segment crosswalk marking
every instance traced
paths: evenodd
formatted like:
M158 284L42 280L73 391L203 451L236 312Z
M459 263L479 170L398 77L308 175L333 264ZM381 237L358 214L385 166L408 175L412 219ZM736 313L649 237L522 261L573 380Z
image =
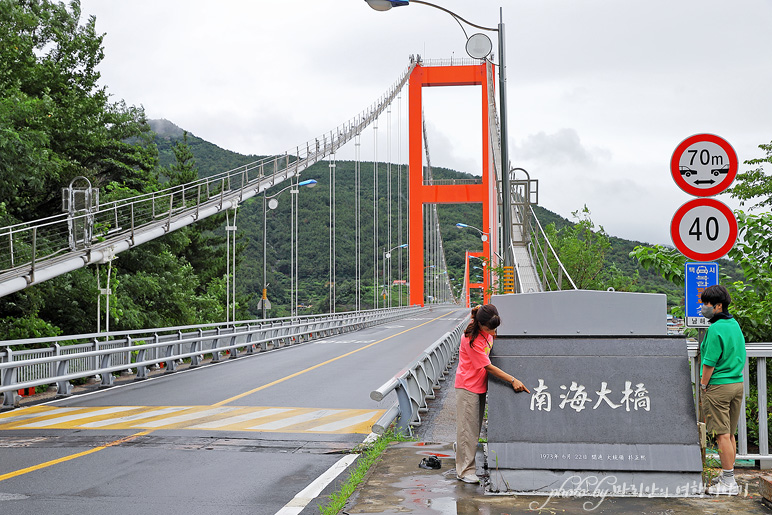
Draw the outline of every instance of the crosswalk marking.
M6 412L7 413L0 414L0 425L6 424L12 421L17 422L33 418L41 418L41 412L48 410L53 410L57 413L62 414L69 412L78 411L83 408L49 408L42 406L33 411L31 408Z
M149 422L143 423L141 427L150 428L156 428L170 426L193 420L196 420L214 415L233 412L234 408L221 408L213 408L201 411L195 411L171 417Z
M201 406L123 406L78 408L46 406L42 405L24 408L0 415L0 431L42 429L124 429L133 430L150 429L157 430L170 429L256 432L366 434L370 433L372 426L385 410L299 408L295 407Z
M186 407L167 407L169 408L153 409L136 414L123 417L106 419L80 425L79 428L100 428L108 426L116 426L145 419L151 418L181 411L187 409Z
M335 410L316 410L310 412L283 419L249 428L255 430L278 430L286 427L303 423L312 420L318 419L335 413Z
M89 410L75 414L46 419L41 421L22 424L19 428L22 429L27 429L49 427L63 424L86 418L91 418L103 415L107 415L119 412L136 409L133 407L112 407L110 408L104 408L93 411Z
M236 415L231 417L201 424L190 426L189 429L218 429L226 426L230 426L246 422L250 422L256 419L268 417L286 412L292 410L289 408L265 408L260 411L252 412L240 415Z
M377 412L372 411L358 416L348 417L344 419L319 426L310 429L311 432L335 432L350 426L360 424L371 419Z

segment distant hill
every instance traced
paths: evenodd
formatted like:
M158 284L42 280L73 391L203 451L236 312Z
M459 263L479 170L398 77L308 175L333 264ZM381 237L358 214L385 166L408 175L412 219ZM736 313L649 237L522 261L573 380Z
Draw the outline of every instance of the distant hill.
M188 132L188 143L196 160L200 177L209 177L258 160L265 156L245 155L227 150L204 140ZM159 164L166 168L174 162L174 156L171 149L175 142L183 138L184 130L168 120L148 120L152 130L157 134L155 140L159 153Z
M300 207L300 303L317 312L325 311L329 304L329 168L326 162L319 162L303 173L304 179L317 179L320 187L302 191ZM354 291L354 229L356 221L354 210L354 162L338 160L336 170L337 249L336 258L338 304L343 308L352 306ZM267 264L269 268L269 298L275 306L272 316L282 315L279 305L288 303L290 278L289 196L281 196L278 210L269 213ZM238 209L238 232L245 247L237 281L243 293L256 295L249 311L257 313L256 303L262 288L262 201L253 198ZM483 221L479 207L471 204L444 204L437 207L450 278L462 280L465 250L476 250L480 245L479 237L472 231L458 229L454 224L462 222L479 227ZM669 305L682 304L683 289L670 283L655 273L644 270L629 254L640 242L610 237L612 247L605 259L631 277L637 271L640 277L634 291L667 293ZM188 143L194 156L201 178L214 175L260 159L259 155L244 155L224 149L188 133ZM373 276L373 214L372 210L373 163L361 162L362 195L361 236L363 253L361 260L363 284L371 285ZM391 224L392 241L388 243L388 194L386 190L386 166L379 166L379 232L378 268L380 273L384 253L390 243L392 247L407 241L407 203L403 200L403 233L400 239L397 220ZM167 120L151 120L162 165L169 166L175 160L170 148L183 136L184 130ZM571 223L571 221L539 206L534 206L537 216L544 227L553 222L558 229ZM433 168L434 179L471 179L472 175L443 168ZM398 211L396 175L399 166L392 165L392 211L395 217ZM739 270L729 261L721 260L722 271L733 277L741 277ZM364 305L370 305L374 299L372 289L369 285L363 295ZM402 166L403 194L406 198L407 167ZM396 259L392 263L392 280L399 277Z

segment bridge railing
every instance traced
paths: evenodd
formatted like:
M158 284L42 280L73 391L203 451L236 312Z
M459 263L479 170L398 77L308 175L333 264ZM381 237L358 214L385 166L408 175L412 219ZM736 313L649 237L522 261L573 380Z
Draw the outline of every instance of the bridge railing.
M578 289L548 238L532 207L530 207L529 228L530 240L528 244L528 250L531 256L531 260L537 271L543 291L548 291L568 289Z
M772 469L772 455L769 448L769 427L767 406L769 393L767 387L767 359L772 358L772 343L746 343L747 357L743 372L744 382L744 394L738 424L738 436L737 441L738 449L737 458L747 460L757 460L761 462L762 468ZM755 387L757 405L758 453L749 453L748 430L748 423L746 409L746 401L751 394L750 373L750 358L756 358L756 375L757 379ZM695 411L699 414L699 390L696 386L700 379L701 364L698 360L699 344L690 342L687 346L690 359L695 407Z
M451 364L457 355L460 339L464 329L468 324L468 319L464 319L455 328L444 335L427 348L414 362L370 394L371 399L380 402L392 391L396 392L397 400L376 423L373 427L373 432L381 434L399 417L398 428L403 434L411 434L411 427L421 426L420 413L428 411L427 400L435 399L434 390L439 389Z
M200 366L205 355L211 355L211 362L219 362L226 353L232 358L291 345L347 332L406 317L427 308L404 307L288 318L246 321L224 324L212 324L133 331L90 334L0 342L0 393L4 394L3 410L18 406L17 390L56 383L58 396L70 395L72 388L70 381L101 375L101 388L114 385L114 373L136 368L136 380L147 379L149 367L164 364L167 373L176 371L180 360L190 359L189 367Z
M22 289L29 285L108 258L115 253L235 206L277 184L298 175L308 167L334 153L381 115L401 91L416 64L414 61L387 92L360 114L325 134L280 155L269 156L243 166L189 183L142 195L113 201L88 210L82 210L0 228L0 296ZM43 266L51 268L47 273L39 273ZM142 232L146 237L137 237Z

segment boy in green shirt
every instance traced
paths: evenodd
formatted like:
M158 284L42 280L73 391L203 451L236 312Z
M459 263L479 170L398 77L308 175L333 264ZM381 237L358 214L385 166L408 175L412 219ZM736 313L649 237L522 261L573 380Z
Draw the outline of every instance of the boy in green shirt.
M711 323L700 346L702 367L700 385L702 398L703 416L706 423L708 433L715 434L722 467L722 473L717 482L708 488L708 493L715 495L738 495L739 488L734 477L734 465L736 454L736 441L735 437L743 396L743 372L746 359L745 339L737 321L729 314L728 309L731 299L725 287L718 285L707 287L701 294L702 313Z

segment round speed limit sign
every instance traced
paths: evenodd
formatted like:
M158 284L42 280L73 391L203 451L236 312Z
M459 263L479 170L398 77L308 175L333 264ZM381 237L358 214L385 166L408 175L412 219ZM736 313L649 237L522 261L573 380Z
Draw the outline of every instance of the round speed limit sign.
M714 261L724 256L733 246L737 238L738 228L736 219L730 208L721 202L710 198L699 198L686 203L677 210L671 222L671 236L674 244L678 250L688 258L697 261Z

